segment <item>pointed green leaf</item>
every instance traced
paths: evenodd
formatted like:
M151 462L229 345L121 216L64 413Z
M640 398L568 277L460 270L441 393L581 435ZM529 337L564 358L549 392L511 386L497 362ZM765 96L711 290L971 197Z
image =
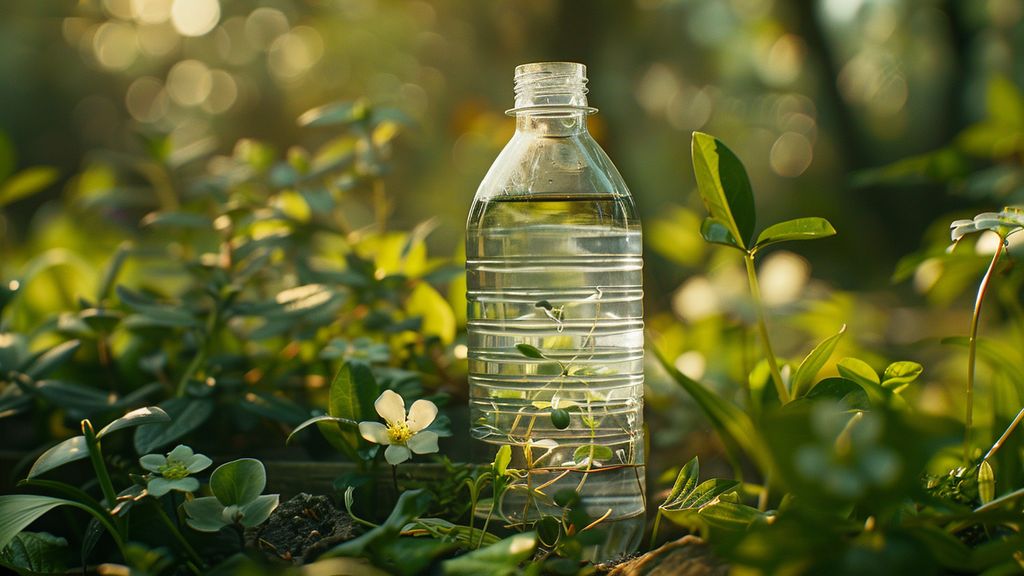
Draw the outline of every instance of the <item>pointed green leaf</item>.
M698 513L700 518L709 525L733 531L737 531L745 529L764 515L764 513L752 507L740 503L721 500L714 504L703 507Z
M79 340L70 340L54 347L48 350L35 359L29 367L24 371L26 375L33 379L38 379L44 377L71 358L79 348L81 343Z
M76 436L63 441L52 447L39 456L26 476L31 479L51 470L68 463L87 458L89 454L84 436Z
M155 451L166 446L192 432L204 423L212 414L214 410L214 401L209 398L197 398L182 397L169 399L159 406L170 418L170 422L158 422L143 424L136 429L134 436L135 449L139 455L144 455Z
M731 402L721 397L694 380L683 374L655 348L654 353L659 362L673 379L694 399L721 438L726 447L735 454L741 450L761 465L763 469L767 469L763 451L760 446L753 422L748 414Z
M537 543L537 536L533 531L514 535L489 546L482 548L443 562L442 567L442 573L446 576L475 576L483 574L494 576L510 576L519 573L519 565L529 559L536 549Z
M833 353L839 341L845 332L847 326L843 325L838 333L825 339L814 348L803 360L797 369L791 381L791 394L793 398L798 398L813 386L815 376L824 366Z
M891 364L885 369L882 378L882 386L893 391L894 393L898 393L904 389L908 384L916 380L923 371L923 366L918 363L910 361L898 361Z
M742 164L732 151L716 138L700 132L693 132L691 152L694 170L700 194L711 217L723 223L742 248L746 248L752 239L755 223L755 208L752 190L747 174Z
M699 477L699 462L698 457L694 457L686 464L682 468L678 474L673 487L662 506L681 498L690 493L696 487Z
M13 540L15 536L37 519L58 506L69 505L80 507L84 506L68 500L44 496L20 494L0 496L0 550L2 550Z
M842 377L855 383L861 387L867 395L872 405L887 405L893 396L892 392L882 387L877 373L864 361L852 357L848 357L840 360L837 364L838 371Z
M826 219L818 217L806 217L786 221L772 225L761 232L754 246L759 249L779 242L795 240L807 240L832 236L836 234L836 230Z
M711 217L707 217L702 222L700 231L702 237L706 242L724 245L736 248L743 250L743 246L738 242L725 224L719 220Z
M503 444L498 450L492 464L492 469L495 476L499 477L504 476L511 461L511 447L507 444Z
M101 429L97 434L97 439L102 438L106 435L117 430L153 423L168 422L172 419L164 410L158 407L152 406L140 408L129 412L123 416L111 422Z
M45 189L55 182L59 176L59 172L55 168L46 166L38 166L24 169L0 184L0 207L32 195Z
M368 364L362 361L350 360L343 364L332 382L330 390L328 412L330 416L356 422L377 419L374 403L380 393L380 389ZM351 456L360 444L361 438L357 430L351 429L342 430L334 424L324 423L318 427L326 438L337 447L343 445L349 448L346 452Z
M543 353L537 348L531 345L523 343L519 343L521 344L516 344L516 349L524 356L534 359L546 359Z
M286 439L286 444L290 443L293 438L297 433L314 424L317 424L323 422L333 422L339 424L343 424L351 426L356 426L358 423L352 420L345 419L327 415L320 415L308 419L295 427Z
M266 472L263 464L259 460L248 458L243 458L226 463L220 466L212 473L209 484L212 492L219 502L225 506L235 505L244 506L254 501L262 492L266 485Z

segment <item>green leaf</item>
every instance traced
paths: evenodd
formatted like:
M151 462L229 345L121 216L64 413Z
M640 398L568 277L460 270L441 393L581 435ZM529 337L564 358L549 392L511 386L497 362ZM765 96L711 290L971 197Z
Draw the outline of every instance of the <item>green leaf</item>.
M750 183L743 165L733 152L720 141L710 135L699 132L693 132L691 152L695 176L702 199L711 217L721 222L736 240L741 248L747 248L753 235L755 223L755 208L753 195Z
M743 530L765 515L760 510L740 503L721 500L716 503L701 508L698 512L699 518L710 526L735 531Z
M102 428L97 434L97 438L100 439L112 432L123 429L138 426L145 424L167 422L172 421L170 417L165 411L158 407L152 406L140 408L129 412L123 416L111 422Z
M388 518L380 525L372 529L361 536L338 545L324 553L320 558L327 558L343 556L356 557L372 555L374 549L397 538L405 525L426 512L433 500L433 496L421 488L402 492Z
M328 414L331 416L357 422L376 419L374 403L380 393L380 389L368 364L361 361L351 360L342 364L331 385L329 396ZM354 451L363 440L356 429L343 430L331 425L324 425L319 427L325 437L338 439Z
M442 573L448 576L475 576L483 574L490 576L509 576L520 573L517 566L531 557L537 547L537 538L535 533L527 532L513 535L489 546L468 553L446 561L442 563Z
M212 492L219 502L225 506L235 505L244 506L254 501L262 492L266 485L266 474L264 466L259 460L248 458L243 458L226 463L218 467L211 475L209 484Z
M589 459L593 461L605 461L609 460L613 457L613 453L610 447L602 445L591 444L579 446L573 453L573 458L574 462L579 463L585 459Z
M369 108L365 100L360 99L355 101L332 103L308 110L299 117L297 121L300 126L312 127L346 125L366 118Z
M66 539L54 536L48 533L20 532L0 553L0 560L24 573L39 574L63 574L69 567L70 553Z
M738 242L725 224L719 220L712 217L706 217L701 224L700 232L702 237L706 242L724 245L744 250L742 244Z
M721 397L694 380L683 374L655 348L654 352L657 359L668 373L696 402L717 432L726 446L735 455L740 449L752 459L759 463L764 470L768 470L753 422L748 414L731 402Z
M320 415L308 419L295 427L286 439L286 444L290 443L293 438L297 433L314 424L317 424L323 422L332 422L340 424L345 424L357 426L357 422L350 420L327 415Z
M34 495L17 494L0 496L0 550L4 549L21 531L37 519L56 507L67 505L83 508L83 505L65 499Z
M916 380L923 371L923 366L918 363L910 361L899 361L891 363L884 371L881 384L884 388L891 389L894 393L899 393L909 384Z
M53 347L45 352L32 362L23 372L32 379L38 379L45 376L71 358L79 348L81 343L79 340L71 340Z
M32 195L45 189L55 182L60 174L54 167L38 166L25 169L8 179L0 185L0 207Z
M518 351L524 356L529 358L538 359L546 359L542 352L537 348L531 345L523 343L520 343L515 346Z
M833 353L839 341L847 329L844 323L838 333L825 339L820 343L803 359L792 378L791 383L791 394L793 398L798 398L813 387L815 377L824 366Z
M216 532L229 524L223 518L224 507L215 496L195 498L184 502L183 507L186 513L188 525L199 532Z
M51 470L68 463L87 458L89 455L84 436L76 436L63 441L52 447L39 456L26 476L31 479Z
M242 526L249 528L255 527L266 521L279 503L279 495L275 494L273 495L262 495L257 497L247 504L241 506L243 517L241 521Z
M836 230L826 219L818 217L807 217L794 219L771 225L760 233L755 244L755 248L760 249L776 243L795 240L807 240L832 236L836 234Z
M983 460L980 464L977 477L979 498L982 504L986 504L992 501L995 496L995 479L993 469L987 460Z
M833 377L824 379L817 383L802 399L810 401L824 399L829 399L840 402L851 409L865 410L870 409L871 403L867 394L861 385L849 379L842 377Z
M679 526L692 529L702 527L698 515L702 508L718 502L718 498L724 494L733 491L739 486L739 482L733 480L717 479L710 479L700 484L687 493L682 493L675 499L660 506L659 511L667 518Z
M837 364L838 371L842 377L855 383L862 387L872 405L887 405L892 395L890 391L881 386L878 375L866 362L852 357L848 357L840 360Z
M492 469L494 476L499 477L504 476L511 461L511 446L504 444L498 449L492 464Z
M699 462L698 457L694 457L686 464L681 469L677 476L672 488L663 505L682 497L682 495L689 494L696 486L699 479Z
M91 414L108 410L116 405L116 395L84 386L67 382L52 380L46 380L35 383L34 391L47 400L60 407Z
M162 422L141 425L136 430L134 436L134 443L136 451L140 455L151 453L170 444L195 430L200 426L212 415L214 408L214 400L207 398L197 398L182 397L169 399L159 406L171 419L170 423Z

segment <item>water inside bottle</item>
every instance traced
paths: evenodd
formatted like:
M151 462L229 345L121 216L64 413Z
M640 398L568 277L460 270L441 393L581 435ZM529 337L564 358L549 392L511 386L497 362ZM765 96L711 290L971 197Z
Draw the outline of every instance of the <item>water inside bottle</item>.
M642 419L643 369L642 263L640 226L628 198L614 194L501 195L475 202L467 237L469 367L471 435L491 448L491 457L501 445L512 445L512 468L525 471L501 502L500 512L509 523L530 523L544 514L560 514L550 497L566 487L577 491L588 514L627 542L614 545L628 552L642 532L645 506ZM603 550L596 555L613 555L615 551Z

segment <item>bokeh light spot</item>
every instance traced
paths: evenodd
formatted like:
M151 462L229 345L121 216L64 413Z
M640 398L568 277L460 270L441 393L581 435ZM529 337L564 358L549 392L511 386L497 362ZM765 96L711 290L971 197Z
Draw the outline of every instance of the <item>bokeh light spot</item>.
M203 102L202 106L205 111L215 114L219 114L227 111L234 105L238 97L238 89L237 84L231 74L222 70L215 70L211 72L212 87L208 98Z
M172 0L131 0L131 12L134 19L140 23L153 24L159 24L167 21L170 17Z
M177 31L184 36L196 37L204 35L212 30L218 23L220 16L220 5L218 0L174 0L170 14L172 23Z
M771 168L776 174L786 177L795 177L801 175L811 164L813 157L812 145L805 135L794 132L784 132L775 142L772 146L769 157Z
M212 75L208 67L202 62L195 60L184 60L174 65L168 73L167 82L167 89L172 99L177 103L184 106L195 106L201 103L210 95L213 85Z
M160 80L147 76L137 79L130 85L126 94L125 102L128 112L135 120L145 123L153 123L163 118L166 113L168 105L166 92Z
M305 26L300 26L274 40L268 55L268 61L271 71L281 80L293 80L306 73L323 56L323 40L315 29Z
M112 70L125 70L134 63L138 55L139 48L136 31L132 25L112 21L102 24L93 37L93 48L97 61L105 68Z
M255 9L245 20L245 34L251 46L260 50L268 50L274 42L279 37L287 33L290 27L287 17L279 10L264 7Z

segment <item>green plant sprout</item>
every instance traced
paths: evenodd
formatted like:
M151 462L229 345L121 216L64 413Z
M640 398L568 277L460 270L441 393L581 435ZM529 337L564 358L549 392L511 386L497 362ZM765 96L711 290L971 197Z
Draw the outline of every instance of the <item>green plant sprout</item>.
M836 231L828 221L819 217L797 218L772 225L763 230L754 241L756 214L753 194L749 179L739 159L724 143L710 135L694 131L691 150L694 171L700 195L709 214L701 226L701 235L708 242L724 245L739 250L743 255L751 296L757 312L758 327L776 392L784 405L800 390L787 390L768 333L765 309L756 274L755 259L758 252L769 246L786 241L818 239L835 235Z
M952 244L949 248L950 253L955 249L964 236L978 232L990 231L998 236L999 240L986 271L980 283L975 301L971 319L968 346L968 368L966 390L965 432L963 446L963 455L964 465L968 464L971 458L970 438L973 424L973 413L977 335L982 306L992 278L1006 246L1008 237L1024 229L1024 208L1016 207L1006 207L999 213L981 213L972 219L956 220L950 224Z

